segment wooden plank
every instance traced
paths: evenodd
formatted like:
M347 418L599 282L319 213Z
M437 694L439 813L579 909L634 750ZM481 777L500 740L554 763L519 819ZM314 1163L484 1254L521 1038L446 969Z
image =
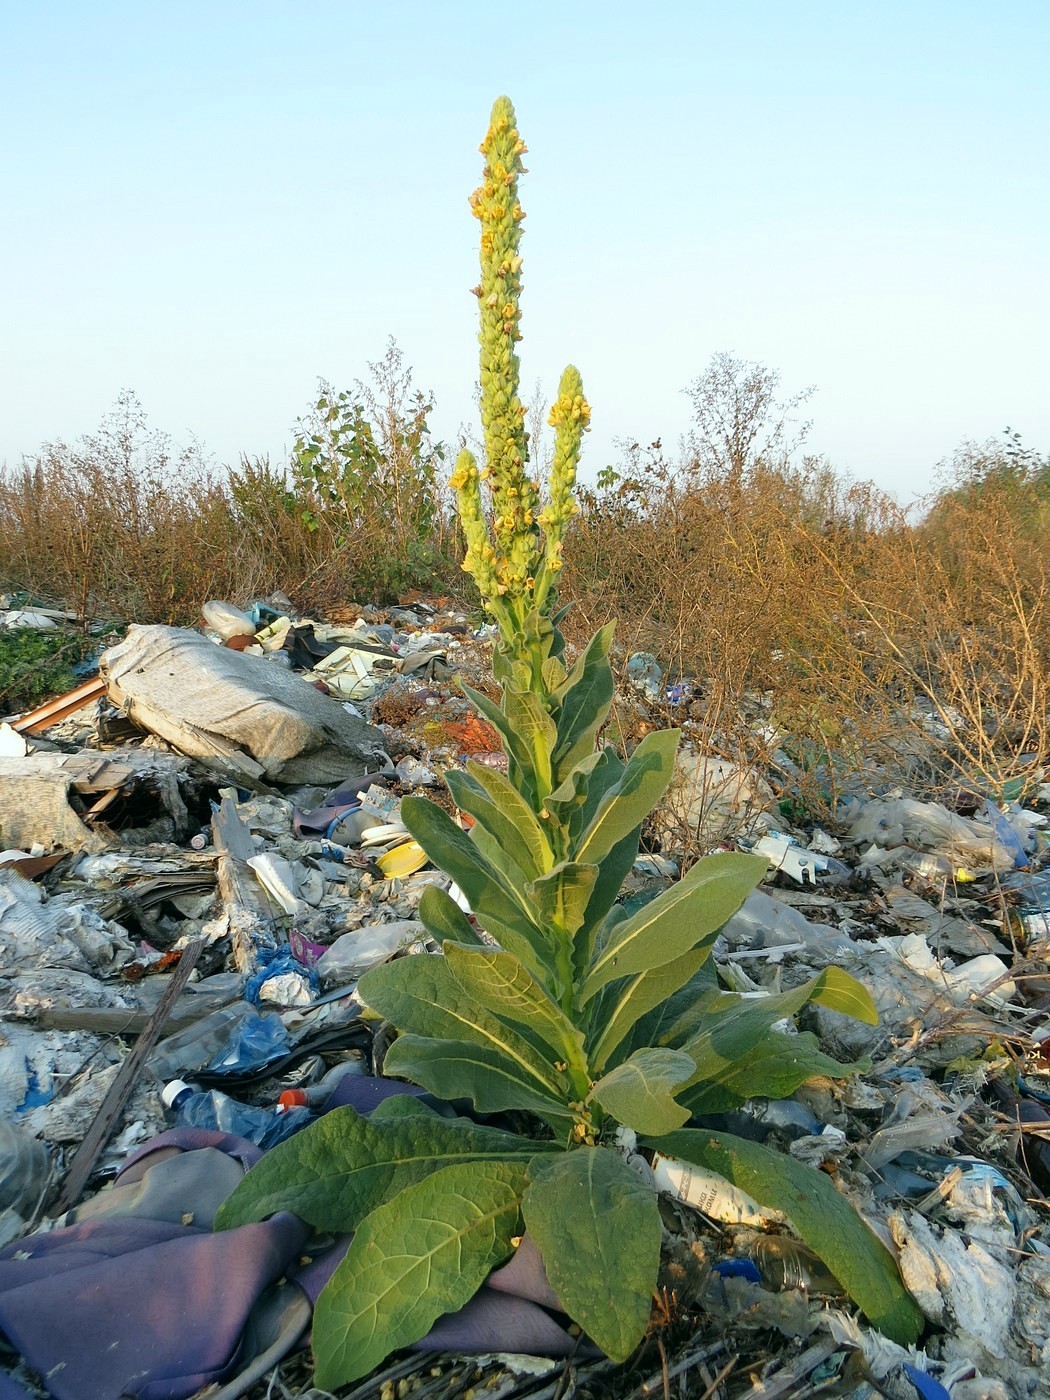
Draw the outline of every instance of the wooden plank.
M275 947L278 941L274 926L274 916L266 894L246 862L256 851L250 832L242 821L231 798L225 796L212 821L214 846L217 858L217 884L226 908L233 961L237 971L250 976L258 969L258 947Z
M21 733L39 734L107 693L106 683L99 677L95 677L69 692L53 699L29 712L12 722L12 728Z
M88 1132L73 1157L63 1185L50 1210L51 1214L58 1215L71 1208L79 1199L95 1166L132 1091L144 1061L160 1038L175 1002L183 990L204 946L203 940L197 939L188 944L169 985L133 1049L125 1058Z

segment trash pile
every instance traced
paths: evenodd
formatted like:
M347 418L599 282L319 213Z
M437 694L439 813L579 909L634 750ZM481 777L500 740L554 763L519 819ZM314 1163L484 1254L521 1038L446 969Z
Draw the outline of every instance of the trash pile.
M428 886L450 887L400 821L400 799L417 792L456 812L439 774L468 760L506 767L497 733L462 695L460 681L491 692L491 632L476 629L446 600L414 597L395 609L348 609L321 621L296 617L287 601L204 607L202 630L133 625L80 688L0 728L0 1259L0 1400L49 1395L61 1400L258 1395L311 1393L306 1351L312 1303L338 1260L341 1242L311 1234L294 1215L213 1234L215 1211L261 1153L338 1104L369 1112L388 1096L422 1091L381 1075L390 1029L356 998L357 979L389 957L437 955L416 911ZM833 964L863 980L880 1011L876 1027L813 1004L802 1020L830 1056L871 1065L846 1081L812 1078L790 1100L755 1100L701 1124L767 1143L828 1174L892 1251L929 1327L919 1349L903 1349L856 1320L835 1277L772 1213L721 1178L663 1156L628 1156L661 1192L666 1241L658 1324L638 1361L617 1369L568 1329L528 1242L486 1283L482 1309L441 1319L428 1337L354 1394L432 1393L563 1394L569 1364L581 1393L745 1395L831 1394L976 1400L1050 1393L1050 1241L1043 1197L1050 1188L1050 983L1044 969L1050 934L1049 790L1034 772L1025 804L973 790L923 802L891 787L850 795L824 826L790 824L772 775L706 750L686 719L676 781L620 896L639 906L683 873L678 837L765 855L769 876L722 928L714 956L722 985L754 998L790 989ZM690 684L667 687L655 656L625 657L619 711L644 722L656 706L689 704Z

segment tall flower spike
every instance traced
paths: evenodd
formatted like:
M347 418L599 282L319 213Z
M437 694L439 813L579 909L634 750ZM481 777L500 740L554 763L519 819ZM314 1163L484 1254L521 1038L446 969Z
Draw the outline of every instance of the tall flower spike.
M555 575L562 565L561 548L568 525L579 508L574 499L574 493L583 433L588 430L591 410L583 394L582 380L578 370L570 365L563 372L557 398L551 409L548 422L555 430L555 444L549 484L549 502L538 519L544 530L545 542L543 562L537 578L535 597L536 606L542 609L553 587Z
M519 327L522 260L519 253L523 215L518 199L518 177L524 170L521 158L526 149L518 134L513 106L508 97L499 97L493 105L489 128L480 149L485 157L483 182L470 199L473 212L481 223L481 279L479 283L481 415L492 493L493 519L500 585L508 598L529 600L530 584L539 561L537 487L526 475L527 443L524 425L525 410L519 399L520 364L514 346L521 337Z

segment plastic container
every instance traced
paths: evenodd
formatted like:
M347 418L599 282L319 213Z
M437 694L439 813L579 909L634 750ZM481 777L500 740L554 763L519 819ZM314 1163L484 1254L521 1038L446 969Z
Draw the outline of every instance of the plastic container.
M225 641L236 636L254 636L257 630L253 618L227 602L213 600L205 603L202 608L202 617L208 627L215 632Z
M838 1280L814 1252L799 1242L783 1236L757 1235L748 1240L746 1254L756 1265L766 1286L776 1290L796 1289L823 1296L844 1296L844 1290Z
M323 1106L341 1080L349 1076L360 1075L364 1073L364 1063L359 1059L341 1062L328 1071L322 1078L314 1083L301 1087L287 1089L280 1094L277 1105L285 1111L298 1107L317 1108Z
M261 1018L256 1008L241 999L206 1015L183 1030L160 1041L146 1061L150 1073L162 1084L211 1065L238 1044L241 1030L246 1026L251 1029L252 1021L278 1018Z
M296 1107L288 1111L265 1109L244 1104L216 1090L203 1093L184 1081L176 1079L167 1084L162 1092L162 1102L174 1118L175 1126L211 1129L236 1135L265 1148L272 1146L295 1133L313 1119L314 1115L306 1107Z
M713 1219L732 1224L757 1225L783 1224L786 1219L781 1212L761 1206L746 1193L715 1172L654 1152L649 1163L653 1182L658 1190L666 1192L691 1205Z
M0 1211L8 1209L27 1219L34 1211L43 1193L49 1171L49 1157L45 1145L17 1124L0 1118Z

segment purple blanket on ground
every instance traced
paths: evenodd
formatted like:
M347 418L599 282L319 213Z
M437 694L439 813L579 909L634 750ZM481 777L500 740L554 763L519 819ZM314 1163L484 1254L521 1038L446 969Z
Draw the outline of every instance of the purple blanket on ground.
M242 1174L262 1155L257 1147L231 1135L196 1129L178 1129L161 1135L129 1158L113 1188L69 1214L65 1226L21 1239L0 1252L0 1330L57 1400L186 1400L204 1387L257 1378L248 1368L259 1351L269 1367L298 1342L315 1298L340 1261L349 1241L344 1237L312 1260L302 1258L311 1231L296 1216L284 1212L264 1222L213 1234L214 1212ZM579 1343L546 1309L558 1309L537 1252L527 1239L512 1260L460 1312L444 1317L414 1349L473 1353L512 1351L567 1357ZM366 1114L392 1093L413 1092L410 1087L380 1080L343 1079L337 1099ZM264 1301L272 1314L267 1342L245 1341ZM0 1400L27 1400L26 1391L0 1372Z

